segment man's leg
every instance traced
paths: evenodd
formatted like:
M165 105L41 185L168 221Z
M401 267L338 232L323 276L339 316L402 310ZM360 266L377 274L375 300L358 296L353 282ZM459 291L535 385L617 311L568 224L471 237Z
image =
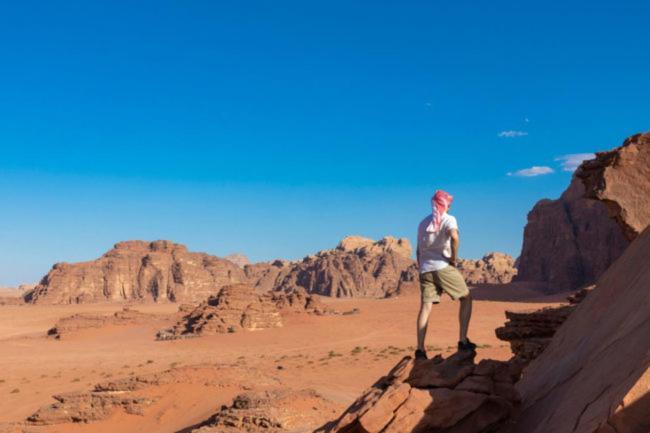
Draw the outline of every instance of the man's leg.
M417 320L417 349L425 352L425 341L428 323L428 322L432 307L432 302L426 302L422 301L421 305Z
M467 335L472 312L472 300L471 295L467 295L467 296L460 298L459 318L460 332L460 336L459 341L463 343L467 343Z

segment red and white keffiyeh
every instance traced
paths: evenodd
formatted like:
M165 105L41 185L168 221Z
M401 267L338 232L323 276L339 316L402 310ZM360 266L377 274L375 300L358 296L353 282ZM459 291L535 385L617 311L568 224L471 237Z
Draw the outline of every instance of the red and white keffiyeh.
M443 215L446 213L453 200L453 196L442 190L437 190L431 200L432 210L432 214L433 218L432 221L427 228L426 231L432 233L437 233L439 232Z

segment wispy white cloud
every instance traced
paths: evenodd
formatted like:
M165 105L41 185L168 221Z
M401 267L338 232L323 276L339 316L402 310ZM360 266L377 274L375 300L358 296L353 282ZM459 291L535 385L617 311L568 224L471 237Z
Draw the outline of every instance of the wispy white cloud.
M569 154L565 155L555 158L555 161L560 161L563 172L564 171L572 172L576 170L581 163L586 160L593 159L596 155L592 153L579 153L577 154Z
M518 170L514 172L509 172L507 176L528 177L532 177L549 174L554 173L554 171L551 167L545 166L534 166L529 168Z
M504 138L514 138L518 137L527 136L528 132L516 130L505 130L498 133L498 136Z

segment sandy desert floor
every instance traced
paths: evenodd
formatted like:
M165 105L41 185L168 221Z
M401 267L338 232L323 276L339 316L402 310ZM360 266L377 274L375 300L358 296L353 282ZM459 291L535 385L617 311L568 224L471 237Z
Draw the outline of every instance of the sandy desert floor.
M415 343L414 325L419 299L413 296L380 300L356 299L349 300L323 299L339 311L360 308L360 314L345 316L317 316L302 314L288 315L282 328L171 341L155 341L154 336L164 323L171 324L178 305L139 305L132 307L139 311L156 315L160 319L136 325L114 326L84 330L60 340L49 339L45 333L59 318L80 312L109 314L123 308L114 304L54 306L0 306L0 431L33 432L148 432L175 433L204 420L242 391L268 389L279 386L295 389L312 388L334 403L335 409L321 416L330 420L406 354L410 354ZM126 414L118 411L108 419L87 424L63 424L44 426L24 424L25 419L42 406L52 403L51 395L74 391L89 391L96 383L134 375L162 373L181 379L155 386L148 390L157 400L142 416ZM510 347L495 338L494 329L504 323L504 310L526 310L559 303L564 296L542 297L524 287L508 285L476 288L470 337L480 344L477 358L509 359ZM429 352L453 353L457 339L457 304L447 299L435 308L431 318L428 340Z

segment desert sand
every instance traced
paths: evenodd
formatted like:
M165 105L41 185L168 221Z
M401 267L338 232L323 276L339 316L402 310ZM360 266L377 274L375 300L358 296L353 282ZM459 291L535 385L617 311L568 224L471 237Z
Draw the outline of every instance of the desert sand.
M179 432L204 420L242 391L259 391L272 388L313 389L332 402L332 406L314 409L323 422L330 420L400 359L414 349L414 322L419 300L415 295L387 299L344 299L322 298L323 302L341 311L358 308L361 313L347 316L318 316L307 314L291 314L284 317L284 327L171 341L155 341L155 334L165 325L171 325L177 316L178 304L144 304L131 307L152 316L138 324L111 325L74 332L58 341L45 334L59 319L78 313L111 314L122 309L124 304L41 305L0 306L0 431L59 432L151 432L170 433ZM53 401L51 395L63 393L90 391L96 383L142 375L172 378L147 388L143 392L156 400L144 410L143 415L129 415L119 409L107 419L90 423L69 423L44 426L24 424L26 418ZM506 310L522 311L557 304L565 299L562 295L543 296L519 283L507 285L488 285L472 289L476 300L470 336L480 344L477 359L490 358L504 361L512 356L509 346L496 338L493 330L503 324ZM429 352L454 353L457 339L457 304L446 298L434 311L428 335Z

